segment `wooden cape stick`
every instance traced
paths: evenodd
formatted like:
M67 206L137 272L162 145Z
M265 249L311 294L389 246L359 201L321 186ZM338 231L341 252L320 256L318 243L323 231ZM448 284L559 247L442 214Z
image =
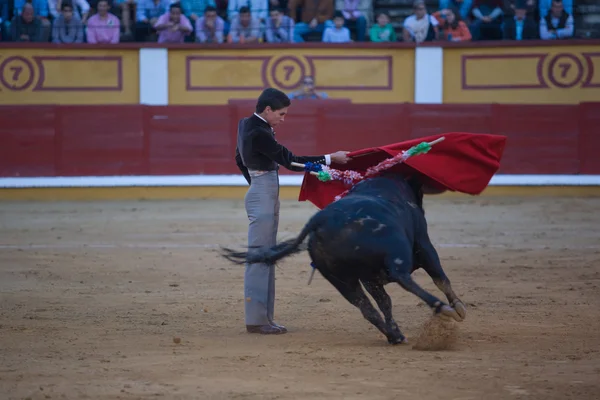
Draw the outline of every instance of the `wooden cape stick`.
M304 168L305 166L305 164L303 164L295 162L291 162L291 166L299 167L300 168ZM318 173L314 171L310 171L310 174L317 176L318 174Z
M431 147L432 146L446 139L444 138L446 137L440 137L440 138L428 143ZM291 162L291 166L302 168L305 168L305 164L295 162ZM370 154L372 154L375 152L369 152L355 157L359 157ZM318 172L312 171L309 173L315 176L318 176Z
M441 137L431 142L429 142L429 145L432 146L446 139L444 138L446 137ZM353 157L353 158L357 158L375 153L378 151L372 151L370 152L364 153Z

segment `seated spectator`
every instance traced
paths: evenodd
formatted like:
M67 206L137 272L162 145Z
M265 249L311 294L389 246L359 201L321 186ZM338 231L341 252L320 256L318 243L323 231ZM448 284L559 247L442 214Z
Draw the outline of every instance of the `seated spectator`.
M473 0L439 0L439 10L448 9L459 10L459 13L453 12L457 15L460 14L461 19L464 21L468 21L470 16L473 3Z
M35 18L37 20L41 23L41 31L40 36L38 42L48 42L50 38L51 26L49 19L49 15L48 0L14 0L13 6L13 10L14 16L20 16L25 5L26 4L30 4L32 5Z
M263 30L259 20L251 15L250 9L246 6L240 8L238 15L234 19L231 23L231 27L228 37L228 43L257 43L262 42Z
M293 43L294 33L294 21L288 16L284 15L284 11L280 9L274 8L270 12L270 17L267 21L266 26L266 41L269 43Z
M66 0L61 3L61 13L58 17L54 19L52 39L53 43L82 43L84 38L84 26L82 21L79 16L74 13L73 4Z
M296 22L294 30L294 42L299 43L305 41L304 35L314 34L318 34L322 35L326 27L333 26L332 18L334 10L333 5L333 0L290 0L289 5L289 10L290 16L295 22L297 15L297 8L302 6L301 17L301 22Z
M98 13L89 18L87 28L87 43L112 44L119 43L120 39L120 20L113 14L108 12L110 7L108 1L109 0L99 0L97 4Z
M335 11L333 21L334 23L334 27L329 27L325 28L323 35L322 42L327 43L347 43L352 41L350 37L350 32L348 28L344 26L345 21L344 16L341 11Z
M394 28L390 22L389 16L384 12L380 12L377 17L377 24L373 25L370 30L370 42L397 42L397 36Z
M440 30L440 38L445 41L452 41L456 42L461 41L471 41L472 36L466 24L462 21L457 9L444 9L433 14L439 24Z
M25 3L21 9L20 15L15 15L10 24L11 40L15 42L42 42L43 31L41 20L35 17L34 6L30 3Z
M539 6L538 6L540 18L544 18L551 10L553 0L538 0ZM574 0L563 0L562 2L565 11L569 14L573 15L573 6Z
M305 76L303 79L303 86L302 90L290 93L288 96L291 99L301 100L302 99L327 99L328 95L323 92L316 92L315 87L315 82L313 76Z
M367 22L366 16L370 9L372 1L370 0L336 0L336 10L341 11L345 19L345 26L351 30L356 32L356 40L361 42L366 40Z
M135 40L139 42L152 41L157 40L153 37L156 33L154 27L159 17L163 15L169 11L170 0L138 0L136 15Z
M264 26L267 20L269 11L268 0L228 0L228 20L231 24L235 20L239 13L242 7L247 7L254 18L255 18Z
M439 35L438 28L438 21L427 13L425 2L422 0L418 0L413 3L413 8L414 14L405 19L403 25L403 38L405 42L409 42L413 41L419 43L429 41L437 40Z
M224 43L225 21L217 15L217 9L213 6L207 6L204 12L204 16L197 19L195 23L195 28L196 42L203 43Z
M473 13L475 20L471 26L471 32L474 40L502 40L502 17L503 13L502 4L502 0L475 0L474 3Z
M48 4L49 12L53 19L55 20L64 13L62 7L63 3L68 2L71 4L71 9L74 16L84 23L86 22L89 16L90 8L90 4L85 0L48 0Z
M572 38L574 33L574 23L573 16L566 12L563 4L563 0L553 0L552 7L549 13L540 20L540 37L544 40Z
M183 43L186 36L191 34L193 30L190 20L186 16L182 14L181 6L177 3L174 3L169 6L169 11L159 17L154 26L159 35L158 39L158 43Z
M195 31L196 24L202 17L205 13L206 7L213 7L215 10L215 16L216 14L216 4L214 0L181 0L180 3L182 9L182 13L189 19L192 25L193 29L193 34L185 37L185 42L193 42L196 36Z
M538 32L539 34L537 23L531 17L527 16L527 8L524 0L517 0L514 12L515 14L513 18L505 20L504 25L504 39L509 40L534 40L539 38Z

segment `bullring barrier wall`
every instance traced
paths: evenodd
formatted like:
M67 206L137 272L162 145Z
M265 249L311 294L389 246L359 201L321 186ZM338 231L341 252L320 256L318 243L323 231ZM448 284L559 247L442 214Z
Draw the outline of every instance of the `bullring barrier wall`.
M97 106L0 106L0 131L3 139L0 149L0 171L2 186L11 188L81 186L246 186L234 162L237 120L251 113L253 101L232 102L222 106L143 106L139 105ZM462 105L382 104L360 105L341 100L327 101L305 101L294 104L293 112L277 134L278 140L293 149L298 154L320 154L340 149L353 150L453 131L500 134L509 136L501 167L492 184L507 185L597 185L600 174L600 158L597 154L600 144L597 128L600 123L600 103L584 103L577 105ZM296 186L300 184L302 175L282 169L282 186Z
M316 154L341 149L353 150L442 132L459 131L506 134L509 139L502 167L490 185L579 186L599 185L600 167L596 154L600 146L595 129L600 118L600 41L573 41L550 47L549 42L521 43L446 44L442 47L399 44L294 45L222 46L173 45L166 48L153 44L124 44L111 46L83 45L67 46L3 43L0 49L0 185L4 198L37 197L34 188L91 187L176 187L187 193L190 187L245 187L245 182L233 164L236 120L252 112L255 98L265 86L274 86L288 92L298 88L303 74L315 75L318 90L326 92L331 100L295 102L287 121L278 131L278 139L299 154ZM303 176L282 170L282 185L297 188Z

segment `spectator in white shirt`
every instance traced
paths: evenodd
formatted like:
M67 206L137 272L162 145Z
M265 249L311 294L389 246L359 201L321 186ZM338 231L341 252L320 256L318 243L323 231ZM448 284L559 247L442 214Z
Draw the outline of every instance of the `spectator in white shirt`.
M542 17L540 21L540 38L544 40L557 39L564 39L573 37L574 31L574 23L573 16L567 13L564 9L563 0L553 0L551 9L547 15Z
M350 37L350 32L348 28L344 26L345 20L343 13L340 11L336 11L333 17L334 27L327 27L323 33L322 42L327 43L347 43L352 41Z
M437 40L439 36L438 23L437 19L428 14L424 0L416 0L413 4L414 13L405 19L403 23L403 40L406 42L414 42L419 43L429 41Z

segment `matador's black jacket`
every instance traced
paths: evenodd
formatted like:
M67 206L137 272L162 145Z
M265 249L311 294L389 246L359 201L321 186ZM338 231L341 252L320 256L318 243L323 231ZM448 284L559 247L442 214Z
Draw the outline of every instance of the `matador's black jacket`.
M278 169L279 164L290 170L300 172L304 169L291 166L291 162L304 163L309 162L326 164L326 159L324 155L316 156L297 156L276 141L273 131L269 124L255 114L251 116L241 119L238 126L236 154L235 159L238 167L250 185L251 179L247 169L265 171L270 171Z

